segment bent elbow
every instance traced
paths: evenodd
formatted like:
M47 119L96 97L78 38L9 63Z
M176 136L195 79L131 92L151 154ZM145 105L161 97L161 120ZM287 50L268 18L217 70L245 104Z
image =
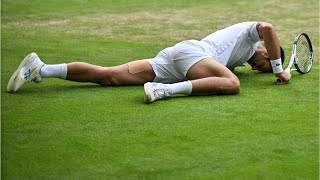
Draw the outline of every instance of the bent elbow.
M269 23L263 22L265 23L261 23L261 28L268 30L273 29L273 25Z
M274 32L272 31L276 31L275 30L272 24L264 22L262 22L258 24L257 27L258 33L260 38L263 39L263 38L265 34L265 33L269 33L267 34Z

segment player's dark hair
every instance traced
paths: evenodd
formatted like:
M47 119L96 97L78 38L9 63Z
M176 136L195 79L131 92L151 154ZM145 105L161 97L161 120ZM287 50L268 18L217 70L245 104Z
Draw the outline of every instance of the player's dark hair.
M282 47L280 46L281 59L282 63L283 64L285 60L285 53ZM247 61L250 62L254 60L256 56L256 53L254 53L252 57Z
M247 62L252 66L254 65L254 62L257 55L255 51L255 53L253 55ZM283 64L285 60L285 54L283 49L280 45L280 48L281 60L282 64ZM270 65L271 67L271 63L269 58L267 58Z
M281 58L282 64L284 63L285 59L285 54L283 49L280 45Z

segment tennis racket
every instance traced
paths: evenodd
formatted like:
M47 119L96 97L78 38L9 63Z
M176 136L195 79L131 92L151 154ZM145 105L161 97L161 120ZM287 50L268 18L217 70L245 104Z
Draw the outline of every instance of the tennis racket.
M292 54L288 66L284 71L291 73L291 71L297 71L301 74L305 74L309 72L311 70L313 63L313 50L311 42L309 36L305 33L300 33L297 37L296 35L294 42L293 41ZM278 84L283 82L281 79L277 79ZM293 68L293 63L295 68Z

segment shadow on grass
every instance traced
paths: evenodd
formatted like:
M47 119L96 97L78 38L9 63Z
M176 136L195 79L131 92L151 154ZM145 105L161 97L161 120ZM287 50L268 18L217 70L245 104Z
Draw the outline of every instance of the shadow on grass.
M77 91L86 89L87 90L91 90L96 89L94 90L105 88L105 87L98 85L92 84L74 85L68 85L59 84L55 85L35 85L22 87L20 90L15 93L11 93L17 95L22 95L38 93L45 94L51 94L64 92L71 91Z
M142 87L140 86L114 86L110 87L106 86L102 86L97 84L91 84L87 83L79 84L73 84L67 83L69 84L51 84L41 85L33 84L30 86L26 85L26 86L21 88L20 90L15 93L8 93L5 91L2 92L9 95L28 95L32 94L47 95L52 95L70 93L74 93L93 92L97 93L101 92L110 91L121 90L125 90L132 87L135 88Z
M149 104L145 104L143 98L144 98L143 95L134 94L130 99L132 103L138 105L157 106L161 106L166 105L175 106L175 104L177 104L184 103L182 104L189 103L200 103L215 102L219 102L223 100L229 99L229 100L233 99L233 100L237 99L242 96L240 94L230 95L220 95L196 96L176 95L172 97L165 99L159 100Z
M238 71L240 72L235 72L240 81L242 89L243 88L254 88L258 87L263 88L269 87L273 85L276 85L276 77L271 73L264 73L253 71L244 72L242 71Z

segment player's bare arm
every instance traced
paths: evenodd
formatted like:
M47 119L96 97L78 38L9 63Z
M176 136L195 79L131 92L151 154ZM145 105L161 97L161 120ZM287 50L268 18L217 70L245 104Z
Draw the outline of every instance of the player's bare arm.
M272 24L264 22L261 22L257 23L257 29L260 39L263 39L265 43L265 46L268 52L269 57L271 61L271 62L280 58L281 54L280 53L280 45L279 40L277 36L276 32ZM291 78L291 74L283 71L279 72L280 73L275 72L275 76L279 78L285 83L287 83Z

